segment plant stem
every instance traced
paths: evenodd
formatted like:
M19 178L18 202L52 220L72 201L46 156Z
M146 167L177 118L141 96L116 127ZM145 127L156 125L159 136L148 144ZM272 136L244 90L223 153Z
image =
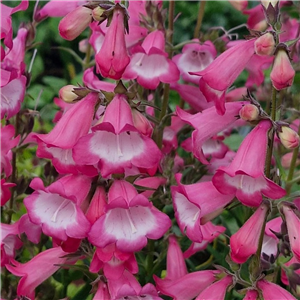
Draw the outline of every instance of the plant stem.
M201 27L204 14L204 12L206 1L202 0L200 3L200 5L198 13L197 22L194 32L194 38L199 38L200 32Z
M271 163L273 151L274 137L274 130L272 130L270 134L271 134L270 138L269 139L269 143L267 152L265 168L265 172L267 177L270 178L271 172ZM277 92L275 88L273 86L272 90L272 94L271 111L271 117L274 122L276 119L276 98Z

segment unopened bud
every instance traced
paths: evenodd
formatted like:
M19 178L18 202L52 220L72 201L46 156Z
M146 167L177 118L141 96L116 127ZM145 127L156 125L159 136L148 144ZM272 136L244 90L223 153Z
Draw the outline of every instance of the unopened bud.
M253 121L258 119L259 115L259 110L257 106L252 104L245 104L240 110L239 114L241 119L245 120L246 121Z
M281 159L281 164L283 168L288 169L290 168L291 163L293 155L293 152L289 152L289 153L284 154ZM298 157L296 160L295 166L297 167L300 163L300 159Z
M274 36L269 32L261 36L256 40L254 45L255 47L255 51L257 55L272 55L274 51L275 47L275 43Z
M292 85L294 79L295 73L295 71L292 66L288 55L285 49L279 49L275 57L275 58L272 70L270 76L272 83L276 90L281 90L288 87Z
M144 135L151 137L153 130L153 129L150 122L149 121L144 115L137 110L136 109L132 109L133 122L135 127Z
M279 0L261 0L261 4L267 9L269 8L267 7L271 4L274 8L275 7Z
M228 2L236 9L239 11L242 11L246 9L248 5L248 1L246 0L229 0Z
M76 99L79 97L74 93L74 88L79 88L76 86L72 85L68 85L63 87L62 87L59 92L59 98L63 100L64 102L71 103Z
M280 131L279 129L277 133L279 138L284 147L288 149L293 149L298 147L300 139L299 136L294 130L287 126L281 126Z
M79 36L85 29L89 25L92 20L91 16L92 12L93 11L89 8L83 6L79 6L74 10L69 13L60 21L59 26L59 32L61 36L62 37L67 40L72 40Z
M103 20L103 17L101 17L104 11L104 9L103 9L99 6L98 6L92 10L92 16L95 21L99 21L98 22Z

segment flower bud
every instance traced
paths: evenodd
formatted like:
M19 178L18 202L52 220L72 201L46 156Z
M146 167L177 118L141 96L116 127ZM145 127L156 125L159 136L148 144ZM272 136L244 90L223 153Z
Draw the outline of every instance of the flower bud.
M242 11L246 9L248 5L248 1L246 0L229 0L228 2L236 9L239 11Z
M277 133L280 140L284 147L288 149L293 149L299 146L299 140L300 142L299 136L294 130L287 126L282 126L278 132Z
M275 59L272 70L270 76L272 83L276 90L280 90L288 87L292 85L295 74L295 71L292 66L289 58L287 53L285 49L279 49L275 57Z
M88 8L83 6L79 6L74 10L69 13L60 21L59 26L59 32L61 36L62 37L67 40L72 40L79 36L85 29L90 23L92 19L91 17L92 11Z
M59 98L63 100L64 102L71 103L76 99L79 97L73 92L74 90L74 88L78 88L77 86L71 85L65 85L67 86L62 87L59 92Z
M274 8L275 7L279 0L261 0L261 4L267 9L269 8L267 7L271 4Z
M259 111L258 107L252 104L245 104L240 110L239 114L241 119L245 120L246 121L253 121L258 119L259 115Z
M151 137L153 130L153 129L150 122L149 121L144 115L137 110L136 109L132 109L132 114L134 126L144 135Z
M99 21L98 22L103 20L103 17L101 17L104 11L104 9L103 9L99 6L98 6L92 10L92 16L95 21Z
M261 36L256 40L254 45L255 47L255 51L257 55L272 55L274 51L275 47L275 42L273 34L272 34L269 32L267 32L267 33Z

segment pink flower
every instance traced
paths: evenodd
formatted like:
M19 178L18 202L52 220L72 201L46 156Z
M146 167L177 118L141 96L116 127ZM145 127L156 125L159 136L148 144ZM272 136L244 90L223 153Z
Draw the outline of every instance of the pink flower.
M139 84L148 89L156 89L160 82L169 83L176 82L179 78L180 73L176 66L174 62L167 58L168 54L164 51L165 43L165 39L163 33L160 31L156 30L147 35L143 42L141 46L136 46L136 48L132 50L132 55L130 63L127 67L123 75L123 78L128 79L136 79Z
M296 215L295 211L299 212L297 209L288 205L283 204L281 209L283 214L285 218L285 222L286 222L289 239L291 249L296 259L300 262L300 220L298 216Z
M225 94L227 89L233 84L235 80L238 76L243 70L248 62L255 53L254 48L255 38L250 40L244 41L239 42L236 46L232 47L224 52L219 56L206 68L202 71L198 72L192 72L189 74L197 75L201 76L199 83L200 90L204 95L208 101L214 101L218 114L224 115L226 109L225 106Z
M188 273L183 255L175 236L170 236L169 241L169 245L167 255L167 274L165 278L161 279L155 275L153 276L156 283L157 289L163 294L173 298L175 300L190 300L194 298L208 285L215 281L215 276L221 272L217 270L208 270Z
M215 174L212 181L216 188L223 194L230 194L235 193L236 197L245 205L258 207L262 200L262 194L272 199L277 199L281 198L286 194L285 190L266 177L264 173L265 159L267 148L267 134L272 125L270 121L266 120L263 120L246 136L239 148L231 164L225 167L220 167Z
M275 42L273 34L269 32L265 33L267 34L264 34L258 38L255 42L255 50L256 54L261 55L272 55L274 51L275 47Z
M63 251L60 247L56 247L44 251L40 253L34 257L28 262L23 264L18 262L14 260L11 260L12 265L6 265L6 268L14 275L22 277L18 285L17 292L18 296L24 296L28 297L32 300L36 299L34 298L35 294L34 292L35 288L57 271L61 267L57 264L64 264L68 258L64 257L67 253Z
M160 239L171 225L171 222L168 216L156 209L150 201L144 196L138 193L132 185L123 180L116 180L111 187L108 196L108 203L105 209L105 214L100 217L93 225L89 233L89 241L94 245L98 247L105 247L111 243L116 243L116 248L124 252L132 252L141 250L147 243L147 238L152 239Z
M206 68L209 64L213 62L214 59L217 54L215 47L211 41L207 41L201 45L199 44L199 40L195 39L193 43L185 45L182 50L182 54L179 54L173 57L172 59L176 64L182 76L183 80L197 84L199 84L199 76L191 75L190 76L189 72L197 72L201 71Z
M203 300L210 299L213 294L213 300L223 300L225 299L226 291L229 285L231 285L233 282L233 277L229 275L227 275L222 279L213 283L204 289L198 296L195 300Z
M73 157L76 163L80 165L93 165L97 164L103 177L106 177L114 173L123 173L125 169L134 167L146 169L149 174L149 172L154 175L161 157L161 153L154 141L148 137L140 133L134 125L133 121L132 112L125 95L117 94L107 107L100 123L92 128L93 132L79 139L73 150Z
M230 255L232 260L237 263L241 264L247 261L250 256L256 253L258 246L259 240L264 222L269 212L270 206L269 202L263 202L260 206L255 212L246 222L235 234L231 236L230 241L230 246L231 250Z
M25 10L28 8L29 2L28 0L23 0L15 7L11 7L4 5L0 3L1 10L0 8L1 16L1 41L4 37L4 45L10 49L13 47L12 37L13 33L11 15L18 11Z
M116 4L113 14L113 17L107 32L104 39L102 46L99 52L95 55L97 70L97 72L101 73L101 76L111 78L117 80L121 78L126 67L129 63L130 59L127 53L125 41L124 13L124 9L118 4Z
M41 179L37 178L33 179L30 185L35 191L29 196L24 199L24 203L27 209L30 220L35 224L42 226L43 233L50 236L58 239L64 241L69 237L80 239L86 237L91 225L89 221L86 218L80 207L89 192L91 181L88 177L80 175L68 175L58 180L45 188Z
M12 224L5 224L1 223L1 266L3 266L8 263L9 263L9 261L15 257L15 250L20 248L23 244L19 237L17 236L20 234L19 227L19 222L16 222Z
M192 241L200 243L203 239L202 230L202 226L209 220L220 214L225 206L233 199L234 195L224 195L218 192L210 181L197 183L188 185L182 185L180 182L180 176L176 175L176 179L179 187L171 186L172 196L176 219L182 232L188 236ZM199 195L199 191L201 191L201 195ZM214 199L214 201L210 201L210 199Z
M5 179L1 179L1 206L4 206L9 200L11 196L11 193L10 188L16 186L16 184L15 183L5 182Z
M239 111L246 102L233 102L231 103L226 103L225 105L226 111L225 115L221 116L217 113L214 107L208 108L197 114L191 115L178 107L176 108L176 112L178 116L182 121L186 122L191 125L196 129L192 134L192 150L194 155L198 160L204 164L209 164L203 152L203 147L204 143L218 133L227 128L231 125L237 120L237 116Z
M258 292L255 290L250 290L252 289L248 290L244 298L242 299L245 300L257 300L258 298Z
M276 299L285 300L296 300L296 298L294 297L287 291L278 285L263 279L264 280L259 280L257 283L257 287L261 290L263 297L264 300L272 300Z
M292 66L289 58L287 53L285 49L279 49L277 53L276 54L272 70L270 76L272 83L276 90L281 90L290 86L293 84L294 77L295 75L295 71Z
M91 9L84 6L79 6L70 12L60 21L59 26L59 32L61 36L62 37L67 40L72 40L79 36L88 26L92 20L92 11Z

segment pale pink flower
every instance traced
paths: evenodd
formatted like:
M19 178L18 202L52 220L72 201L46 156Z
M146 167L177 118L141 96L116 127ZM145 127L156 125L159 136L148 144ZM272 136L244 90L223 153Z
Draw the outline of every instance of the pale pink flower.
M277 132L277 134L281 142L285 148L290 149L294 149L298 147L300 142L300 139L298 134L291 128L287 126L281 126Z
M224 167L220 167L215 174L212 181L216 188L223 194L230 194L235 193L236 197L245 205L258 207L262 201L262 194L272 199L280 199L286 194L285 190L266 177L264 173L264 169L267 149L267 134L272 125L270 121L266 120L263 120L249 133L243 141L230 165Z
M275 42L273 34L269 32L265 33L267 34L264 34L258 38L255 42L255 51L257 55L272 55L275 49Z
M201 71L207 67L211 63L212 63L217 54L217 52L214 45L211 41L207 41L203 44L199 45L199 40L195 39L193 43L188 44L184 46L182 50L182 54L175 55L172 59L176 64L179 70L183 80L187 81L192 83L199 84L199 76L189 74L189 72L197 72Z
M270 206L268 202L263 202L260 206L255 212L246 222L235 234L231 236L230 241L230 249L231 247L230 255L232 260L237 263L241 264L247 261L250 256L256 253L258 246L259 240L263 226L265 220L269 212Z
M180 73L175 64L172 60L168 59L168 54L164 51L165 43L165 39L163 33L160 31L156 30L147 35L143 42L141 46L137 46L131 51L132 55L130 63L127 67L123 75L123 78L128 79L136 79L139 84L148 89L156 89L160 82L169 83L176 82L179 78Z
M138 194L133 185L123 180L116 180L111 187L108 196L108 203L105 208L105 212L93 225L89 233L89 241L94 245L98 247L105 247L111 243L116 243L116 248L125 252L132 252L141 250L147 243L147 239L160 239L171 225L171 222L168 216L158 210L145 196Z
M39 178L34 178L29 186L36 191L24 199L24 203L27 209L30 220L33 223L41 226L43 233L50 236L63 241L66 241L68 237L81 239L86 237L91 225L89 221L86 218L80 207L85 199L90 189L91 179L82 175L68 175L56 181L47 187L44 187L42 180Z

